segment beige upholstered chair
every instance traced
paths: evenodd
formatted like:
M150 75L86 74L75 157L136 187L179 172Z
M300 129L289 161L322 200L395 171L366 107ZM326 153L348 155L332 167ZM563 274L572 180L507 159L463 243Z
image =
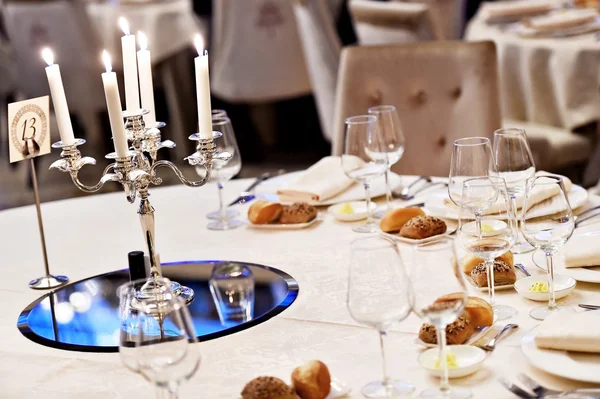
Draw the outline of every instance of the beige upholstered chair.
M443 32L433 22L432 16L428 6L424 4L414 3L388 2L377 2L369 0L351 0L349 4L352 17L354 21L354 25L360 44L364 45L404 43L428 40L443 39Z
M344 119L349 116L364 114L370 106L384 104L397 106L406 140L406 151L402 159L393 169L398 173L440 176L448 175L453 141L458 138L472 136L483 136L492 137L494 132L501 124L498 90L496 51L493 42L466 43L437 41L433 42L388 46L348 47L342 51L338 84L333 145L333 154L340 154L342 150Z
M293 2L295 17L307 67L309 73L312 90L316 100L322 130L325 138L331 141L332 135L336 85L341 49L341 42L336 32L333 18L324 1L320 0L297 0Z
M417 3L427 5L431 11L432 18L436 28L440 30L446 40L456 40L462 38L462 33L465 23L465 10L466 0L394 0L397 2L402 2Z

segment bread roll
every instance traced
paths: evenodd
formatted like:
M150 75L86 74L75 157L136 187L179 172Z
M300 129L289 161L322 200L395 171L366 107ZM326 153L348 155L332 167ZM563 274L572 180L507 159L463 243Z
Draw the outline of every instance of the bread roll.
M474 327L467 317L461 317L446 327L446 343L450 345L459 345L464 343L471 337L474 332ZM430 344L437 344L437 332L435 326L428 324L423 324L419 333L419 338L424 342Z
M401 228L400 233L402 237L413 239L422 239L445 233L447 229L446 223L441 219L431 216L418 216L411 219Z
M380 223L380 227L383 232L390 233L396 233L400 232L401 228L411 219L418 216L425 216L424 212L421 208L417 207L409 207L407 208L400 208L389 211L383 218Z
M248 211L248 218L251 223L256 224L266 224L273 223L277 222L282 212L283 208L282 204L261 200L259 200L250 207Z
M304 365L294 369L291 376L292 381L292 385L298 395L302 399L325 399L329 394L331 387L331 379L329 371L326 365L320 361L316 360L312 360Z
M470 254L469 254L464 257L461 260L462 269L465 274L470 275L471 271L478 265L484 261L483 259ZM496 258L497 260L501 260L507 263L512 266L514 266L514 257L513 252L509 251Z
M513 266L501 260L494 260L494 282L496 286L511 285L516 282L516 276ZM482 262L472 270L470 276L477 285L479 287L488 287L487 276L487 268L483 262Z
M275 377L267 377L261 376L250 381L243 389L241 393L243 399L298 399L298 397L292 388L290 387L281 380Z
M279 223L284 224L291 224L306 223L311 221L316 217L318 212L316 208L306 203L295 203L290 206L284 206L282 213L279 219Z
M488 302L481 298L473 296L469 296L465 305L465 316L469 319L474 328L490 326L493 324L494 313L492 308ZM435 303L458 300L462 300L464 294L460 293L453 293L441 297L436 300Z

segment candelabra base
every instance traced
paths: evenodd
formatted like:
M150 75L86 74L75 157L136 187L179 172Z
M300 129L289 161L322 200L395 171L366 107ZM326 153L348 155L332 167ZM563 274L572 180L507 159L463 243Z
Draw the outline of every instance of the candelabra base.
M32 289L49 289L61 286L69 282L68 277L63 275L54 276L55 275L49 275L51 274L29 281L29 287Z
M172 280L171 284L173 292L183 300L186 304L192 302L195 296L194 290L188 287L184 286L183 286L177 282L173 281Z

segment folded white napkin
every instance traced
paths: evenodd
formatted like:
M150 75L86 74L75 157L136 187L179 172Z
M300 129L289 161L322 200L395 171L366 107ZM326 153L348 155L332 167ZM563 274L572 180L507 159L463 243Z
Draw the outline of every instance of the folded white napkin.
M482 5L482 11L481 13L486 20L507 17L525 17L533 14L537 14L549 11L554 8L557 2L554 0L517 0L513 1L499 1L491 3L487 2Z
M535 336L535 343L538 348L583 352L600 353L600 311L588 311L577 313L563 313L557 312L553 313L543 321L539 327Z
M322 159L302 173L297 179L284 188L277 190L280 201L285 202L317 202L326 200L337 195L352 186L355 182L346 175L342 167L341 157L337 156L329 156ZM356 169L364 165L364 161L357 157L352 157L346 156L350 164Z
M573 235L565 245L563 249L565 265L565 267L570 268L592 266L600 266L600 245L597 244L600 242L600 226L596 224L594 225L590 225L576 229Z
M562 10L546 15L532 18L524 22L524 25L539 31L551 31L571 28L587 24L596 20L599 15L597 11L592 9L572 9L568 10Z

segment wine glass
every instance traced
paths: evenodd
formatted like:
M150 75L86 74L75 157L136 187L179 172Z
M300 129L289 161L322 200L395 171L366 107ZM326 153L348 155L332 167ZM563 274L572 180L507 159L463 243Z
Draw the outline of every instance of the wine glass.
M174 399L178 398L178 390L181 383L194 375L200 365L200 355L193 343L197 342L195 330L188 310L184 302L168 288L154 296L140 295L139 288L146 280L142 280L121 286L118 291L120 299L121 318L120 351L123 362L126 366L140 374L157 386L157 398L168 397ZM170 287L170 284L161 284L159 287Z
M535 165L525 130L517 128L507 128L494 131L494 141L493 146L496 168L499 176L505 179L514 214L518 223L520 219L518 210L523 203L518 204L518 196L522 198L524 194L526 180L535 175ZM516 241L511 249L513 253L517 254L530 252L534 249L528 242L523 240L519 234L517 234Z
M459 267L455 249L454 240L448 237L441 237L436 240L415 246L413 252L413 259L410 270L410 279L412 290L414 312L427 323L433 325L436 330L441 372L440 388L427 389L421 393L419 397L458 399L468 398L472 397L471 390L451 388L448 381L448 377L446 329L447 325L455 321L463 313L468 296L465 278ZM451 299L440 301L440 296L452 294Z
M453 203L460 207L461 205L460 200L463 188L463 182L468 179L475 177L483 177L492 175L496 175L495 167L490 140L485 137L471 137L454 140L449 177L448 191L449 197Z
M387 153L385 153L377 117L372 115L348 117L345 121L344 151L341 158L342 166L345 174L352 179L363 184L365 190L365 194L368 216L366 224L353 228L353 231L361 233L373 233L378 231L378 226L374 221L371 206L370 184L372 180L384 174L387 168ZM368 155L370 154L385 154L382 156Z
M575 228L573 215L563 182L562 178L553 176L539 176L528 179L526 183L523 211L523 220L521 226L521 231L528 242L535 247L540 249L545 253L548 273L548 281L549 301L547 307L539 307L532 310L530 314L534 319L543 320L551 313L555 311L568 311L573 309L556 305L554 281L554 267L553 258L556 253L566 242L571 236ZM557 194L544 202L551 203L558 211L550 215L540 215L535 198L541 191L551 190Z
M217 151L229 153L232 156L226 160L222 158L214 158L213 162L211 178L216 181L218 189L219 206L218 219L208 224L208 229L215 230L229 230L243 225L243 221L232 219L223 201L223 197L222 192L224 183L232 178L240 172L242 162L234 131L232 126L231 121L228 117L213 117L213 131L217 131L222 133L222 137L215 140L215 143ZM202 177L205 173L204 167L196 167L197 173Z
M393 324L403 320L410 314L411 306L410 284L403 265L396 243L386 238L374 236L354 240L351 244L351 255L349 273L347 304L349 312L353 319L360 323L374 328L379 331L383 365L383 380L369 383L362 388L362 395L368 398L390 398L409 393L415 389L411 383L394 380L388 376L385 356L384 341L388 328Z
M374 156L385 157L387 154L387 168L385 173L386 187L386 208L374 214L375 218L382 218L386 213L392 209L392 191L390 179L391 167L401 159L405 149L405 139L403 135L399 116L395 106L389 105L373 106L368 109L368 113L378 117L385 155L372 153L369 155Z
M513 214L504 179L494 176L467 179L463 183L463 193L460 199L461 206L457 236L458 241L463 249L468 253L482 259L485 265L489 295L489 302L493 309L496 316L501 320L509 318L516 314L516 309L505 305L495 305L495 258L509 251L515 240L517 232L515 219Z

